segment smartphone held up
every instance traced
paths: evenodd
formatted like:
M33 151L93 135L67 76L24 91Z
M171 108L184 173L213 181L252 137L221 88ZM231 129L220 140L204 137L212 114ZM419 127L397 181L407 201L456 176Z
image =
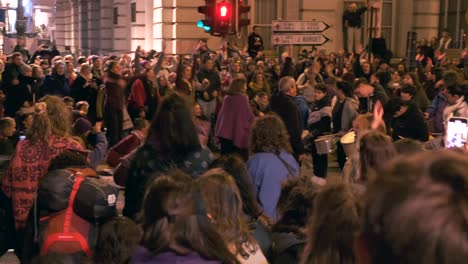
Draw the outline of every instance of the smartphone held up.
M467 142L468 134L468 120L467 118L457 117L453 117L449 119L449 121L447 127L445 143L446 148L464 148Z

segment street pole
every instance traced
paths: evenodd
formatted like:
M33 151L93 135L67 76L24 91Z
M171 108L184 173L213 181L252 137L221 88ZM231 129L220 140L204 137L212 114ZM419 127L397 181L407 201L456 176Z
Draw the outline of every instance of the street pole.
M24 36L24 35L26 31L26 22L24 18L24 9L23 7L22 0L18 0L17 13L17 19L15 25L16 30L17 32L17 36Z

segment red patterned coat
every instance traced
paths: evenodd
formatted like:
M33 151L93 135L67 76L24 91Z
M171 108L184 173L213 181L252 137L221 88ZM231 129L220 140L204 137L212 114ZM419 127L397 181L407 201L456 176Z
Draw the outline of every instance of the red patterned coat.
M84 151L81 145L77 142L70 138L66 138L55 136L51 136L47 145L39 143L33 144L28 140L20 141L17 146L16 151L11 160L10 166L2 183L2 189L5 195L11 198L12 202L14 218L17 229L24 227L30 211L34 203L35 198L37 194L39 180L47 173L51 160L53 159L65 150L71 149L72 150Z

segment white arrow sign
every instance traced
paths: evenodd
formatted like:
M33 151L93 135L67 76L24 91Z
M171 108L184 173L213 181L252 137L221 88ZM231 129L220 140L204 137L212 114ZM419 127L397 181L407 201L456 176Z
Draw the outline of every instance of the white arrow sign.
M272 44L277 45L308 45L319 46L324 44L330 40L322 34L272 34Z
M272 31L275 32L322 32L329 28L330 26L324 22L322 21L313 21L291 20L287 21L279 20L274 20L276 21L272 21Z

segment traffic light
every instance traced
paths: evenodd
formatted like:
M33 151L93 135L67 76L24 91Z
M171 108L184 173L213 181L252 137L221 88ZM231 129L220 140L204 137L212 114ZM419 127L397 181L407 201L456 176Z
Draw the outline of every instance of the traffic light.
M227 2L224 0L216 5L215 24L215 29L213 33L211 34L224 36L231 33L231 27L233 19L232 20L233 17L232 6L230 2Z
M211 33L213 32L214 20L214 9L216 4L216 0L205 0L205 5L203 6L199 6L198 8L198 12L205 15L205 19L197 21L197 26L204 29L206 33Z
M237 4L238 11L237 21L238 25L238 29L242 28L241 27L250 25L250 19L248 19L248 14L250 11L250 6L248 5L243 4L243 1L241 0L235 0Z

